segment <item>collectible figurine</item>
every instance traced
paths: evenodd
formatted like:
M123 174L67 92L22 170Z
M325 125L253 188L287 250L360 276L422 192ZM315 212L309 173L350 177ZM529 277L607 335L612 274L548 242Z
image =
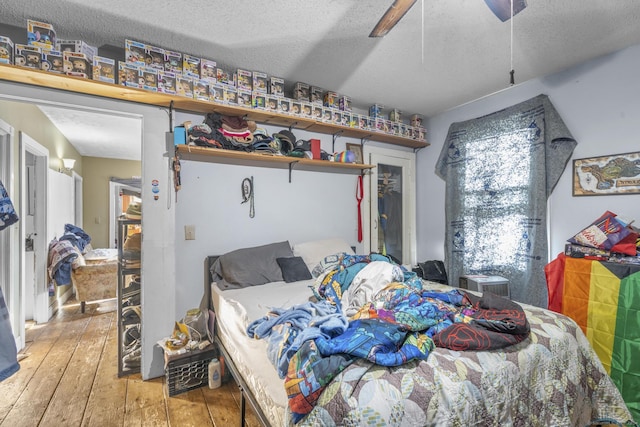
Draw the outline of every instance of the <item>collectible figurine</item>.
M36 52L32 52L26 51L25 54L26 63L24 64L28 67L33 68L37 68L37 69L41 68L41 54Z
M87 62L81 59L77 58L72 60L72 67L71 72L78 73L82 73L87 74Z
M51 72L52 71L59 72L63 72L64 68L63 67L63 61L62 57L58 56L54 57L50 60L51 69L50 67ZM113 69L112 72L113 74Z
M5 46L1 46L0 44L0 59L3 59L8 60L12 57L10 57L10 52Z

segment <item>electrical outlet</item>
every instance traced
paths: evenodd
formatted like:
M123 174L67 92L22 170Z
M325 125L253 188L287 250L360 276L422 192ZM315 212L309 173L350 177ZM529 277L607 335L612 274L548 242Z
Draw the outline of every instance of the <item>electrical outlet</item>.
M184 230L185 228L185 240L195 240L195 225L185 225Z

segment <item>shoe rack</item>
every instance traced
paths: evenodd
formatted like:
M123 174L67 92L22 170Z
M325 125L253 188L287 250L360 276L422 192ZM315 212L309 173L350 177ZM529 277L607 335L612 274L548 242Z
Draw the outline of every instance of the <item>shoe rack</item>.
M117 291L118 309L118 376L120 377L140 372L141 360L142 317L141 294L141 277L140 258L141 220L121 218L118 222L118 287Z

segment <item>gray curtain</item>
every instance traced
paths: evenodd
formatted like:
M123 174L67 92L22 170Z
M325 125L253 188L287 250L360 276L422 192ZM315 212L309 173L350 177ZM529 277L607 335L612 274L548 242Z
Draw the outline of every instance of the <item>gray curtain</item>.
M560 177L576 145L575 141L547 96L540 95L527 101L483 117L452 124L436 166L436 174L446 181L446 220L445 261L450 283L456 286L462 274L481 274L502 276L509 280L511 297L515 300L542 307L547 307L547 294L544 267L547 262L547 200Z

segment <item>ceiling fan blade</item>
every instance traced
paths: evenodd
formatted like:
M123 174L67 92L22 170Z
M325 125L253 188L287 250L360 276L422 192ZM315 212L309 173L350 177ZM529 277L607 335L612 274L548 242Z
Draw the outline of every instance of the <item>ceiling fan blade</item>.
M503 22L508 21L511 17L511 1L513 1L513 16L514 16L527 7L526 0L485 0L485 2L495 15Z
M393 4L389 8L376 25L368 37L384 37L398 22L415 3L417 0L394 0Z

